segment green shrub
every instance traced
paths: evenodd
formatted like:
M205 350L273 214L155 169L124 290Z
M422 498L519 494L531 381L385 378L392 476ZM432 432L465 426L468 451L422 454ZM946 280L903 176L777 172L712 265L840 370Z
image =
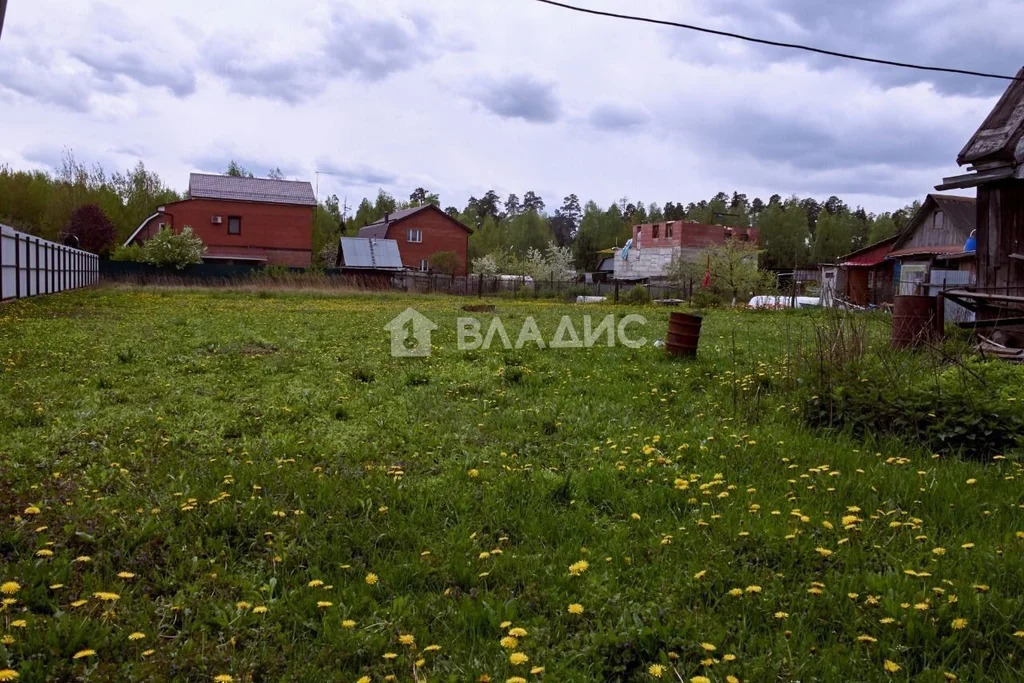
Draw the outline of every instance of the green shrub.
M160 267L171 267L180 270L190 265L201 263L205 247L201 239L194 234L190 226L185 226L181 233L174 233L171 229L164 228L146 242L142 248L142 261Z
M131 262L143 262L144 258L142 246L136 243L127 246L119 245L110 253L110 261Z
M707 288L694 291L690 299L691 305L696 308L715 308L719 306L723 303L722 297Z
M646 286L641 285L637 285L620 294L620 301L626 303L637 304L648 303L650 300L650 295Z
M812 427L845 429L860 437L868 435L888 435L920 444L937 453L957 453L965 457L980 459L1003 453L1021 444L1024 433L1024 405L1020 401L1021 388L1024 384L1024 374L1019 367L1004 363L967 361L962 365L951 365L935 375L919 368L914 371L894 372L890 364L874 359L865 359L832 370L827 386L818 383L817 390L804 401L803 413L805 421Z

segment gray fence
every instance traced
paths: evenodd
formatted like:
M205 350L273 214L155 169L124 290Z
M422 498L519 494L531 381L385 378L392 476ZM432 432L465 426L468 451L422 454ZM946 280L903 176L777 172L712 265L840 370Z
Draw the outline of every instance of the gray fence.
M0 300L22 298L80 288L97 283L99 278L99 258L92 253L72 248L17 231L5 225L0 225Z

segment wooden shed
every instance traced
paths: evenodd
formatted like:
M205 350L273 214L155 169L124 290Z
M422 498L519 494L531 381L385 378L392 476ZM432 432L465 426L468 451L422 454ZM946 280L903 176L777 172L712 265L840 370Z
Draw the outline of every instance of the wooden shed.
M1008 318L1011 310L1024 323L1024 68L1022 68L981 126L958 155L957 164L968 167L969 173L948 178L936 188L940 190L976 187L977 261L976 285L970 298L978 304L979 318Z

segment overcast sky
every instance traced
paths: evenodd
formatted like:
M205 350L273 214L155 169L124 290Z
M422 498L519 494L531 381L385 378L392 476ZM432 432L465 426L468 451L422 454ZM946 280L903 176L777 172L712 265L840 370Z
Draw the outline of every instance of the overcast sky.
M443 204L463 206L470 194L536 191L553 211L570 191L605 205L624 196L646 202L693 201L733 189L766 198L773 193L840 197L874 211L890 210L925 195L944 175L956 174L955 157L1007 84L1002 82L867 66L683 31L572 13L529 0L391 0L104 2L80 0L11 0L0 46L0 161L16 168L53 169L66 146L82 161L100 163L110 172L142 160L174 188L184 190L189 171L222 172L232 157L259 175L279 166L289 177L314 181L314 170L337 174L320 176L320 194L335 193L353 205L381 187L404 199L418 185L440 193ZM642 0L577 0L583 4L888 58L1014 74L1024 60L1024 3L1013 0Z

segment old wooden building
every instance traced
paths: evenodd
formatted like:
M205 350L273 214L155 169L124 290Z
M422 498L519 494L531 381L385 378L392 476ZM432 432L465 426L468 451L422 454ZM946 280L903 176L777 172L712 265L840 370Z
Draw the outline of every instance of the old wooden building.
M957 164L968 167L969 173L945 179L937 190L977 187L976 223L977 227L977 272L974 301L991 304L998 309L1018 308L1024 301L1012 301L1024 296L1024 68L1022 68L982 125L958 155ZM1006 316L1006 310L978 310L982 317Z
M975 198L941 194L928 194L919 210L911 217L885 258L896 262L895 279L898 285L896 294L907 295L930 294L930 288L944 283L960 285L973 284L974 276L975 252L967 249L967 241L975 230L976 220Z

